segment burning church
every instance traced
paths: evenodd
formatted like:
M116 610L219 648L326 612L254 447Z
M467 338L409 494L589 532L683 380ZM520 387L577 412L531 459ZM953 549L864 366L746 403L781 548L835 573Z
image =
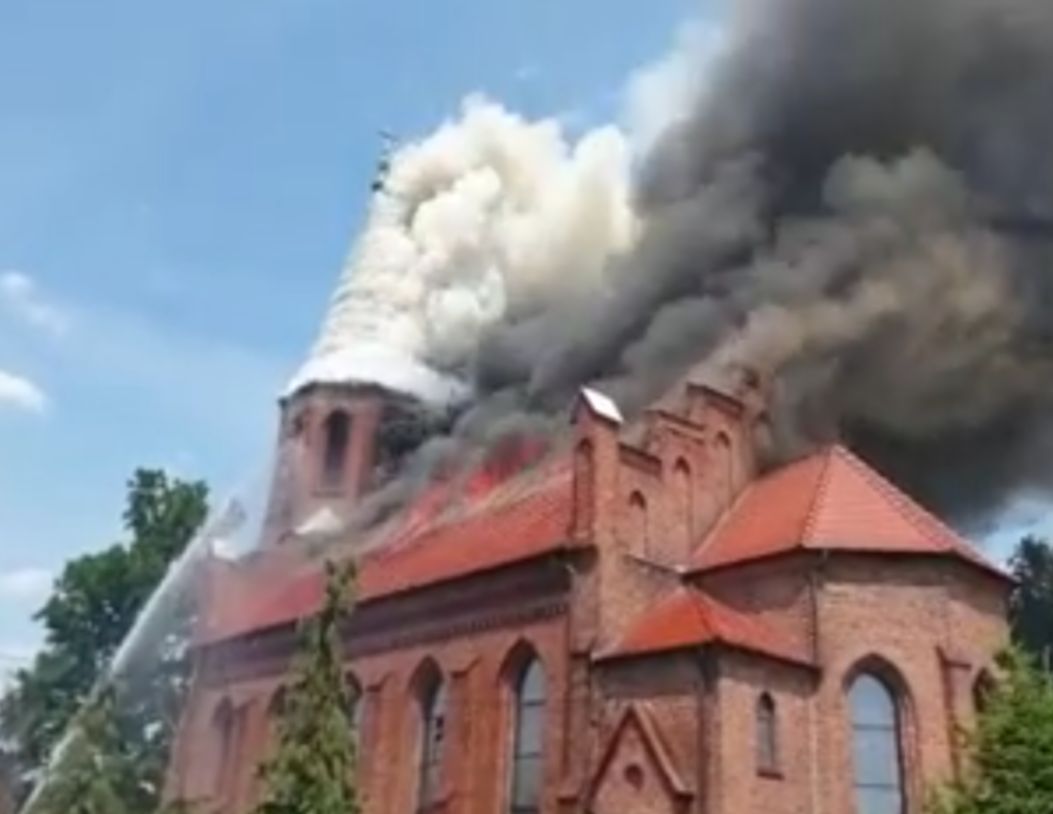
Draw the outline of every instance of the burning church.
M930 785L963 769L958 732L971 722L995 652L1005 643L1008 577L961 536L1021 489L1046 489L1051 480L1049 321L1053 156L1053 6L1031 0L964 4L942 0L763 0L740 8L678 113L642 152L614 128L600 128L568 146L556 122L529 123L484 100L469 100L460 119L393 153L314 349L283 395L272 491L258 551L238 562L214 562L196 637L194 679L172 758L168 794L233 814L251 807L300 621L320 605L322 556L358 559L357 607L343 635L367 812L675 812L795 814L916 814Z

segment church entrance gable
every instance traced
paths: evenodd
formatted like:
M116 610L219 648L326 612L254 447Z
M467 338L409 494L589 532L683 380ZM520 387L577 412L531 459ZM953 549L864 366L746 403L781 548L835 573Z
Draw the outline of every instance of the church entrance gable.
M680 775L653 719L642 705L633 704L626 710L606 744L590 785L588 800L589 814L685 814L693 794Z

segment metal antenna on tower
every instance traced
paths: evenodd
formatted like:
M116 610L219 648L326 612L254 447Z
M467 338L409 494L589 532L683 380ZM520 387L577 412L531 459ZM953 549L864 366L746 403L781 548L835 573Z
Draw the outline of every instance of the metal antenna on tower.
M382 141L381 156L378 163L377 173L371 187L372 193L377 193L383 190L390 168L392 155L399 142L398 136L389 131L381 129L379 133Z

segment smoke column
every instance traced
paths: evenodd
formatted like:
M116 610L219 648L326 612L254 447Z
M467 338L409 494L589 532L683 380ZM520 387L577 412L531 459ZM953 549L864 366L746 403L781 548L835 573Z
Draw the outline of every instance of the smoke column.
M403 147L394 155L363 232L351 254L318 343L290 388L307 381L368 380L444 402L474 392L475 355L484 332L496 324L544 312L561 298L598 287L611 257L630 248L635 222L628 189L628 145L615 127L592 131L573 146L567 143L556 120L530 123L483 98L469 98L458 120L449 122L423 141Z
M395 156L386 192L379 195L342 294L351 311L383 315L365 334L455 386L471 403L462 428L559 411L580 384L597 381L629 410L640 407L694 368L718 371L729 361L754 365L774 381L773 417L781 456L788 457L842 437L920 498L962 525L991 515L1011 493L1053 486L1053 343L1053 6L1046 0L757 0L737 4L717 54L697 61L700 71L690 102L675 110L631 169L626 141L612 128L588 134L573 148L564 144L555 123L528 124L490 104L470 102L461 119ZM349 337L368 321L360 316L344 321Z

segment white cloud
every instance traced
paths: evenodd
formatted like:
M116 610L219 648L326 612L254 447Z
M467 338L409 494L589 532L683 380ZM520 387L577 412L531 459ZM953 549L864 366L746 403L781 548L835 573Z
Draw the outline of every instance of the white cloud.
M34 383L28 379L0 369L0 408L7 406L39 414L47 409L49 401L45 393Z
M634 147L642 153L651 147L664 130L684 119L697 106L699 95L703 93L711 65L725 44L725 29L718 24L693 21L679 27L672 49L656 61L637 69L630 76L625 88L622 117Z
M34 280L26 274L16 271L0 272L0 303L11 313L29 325L57 338L64 336L70 328L70 320L66 312L43 296Z
M11 601L20 602L41 600L47 595L52 586L54 575L50 570L37 567L26 567L12 570L0 574L0 601Z

